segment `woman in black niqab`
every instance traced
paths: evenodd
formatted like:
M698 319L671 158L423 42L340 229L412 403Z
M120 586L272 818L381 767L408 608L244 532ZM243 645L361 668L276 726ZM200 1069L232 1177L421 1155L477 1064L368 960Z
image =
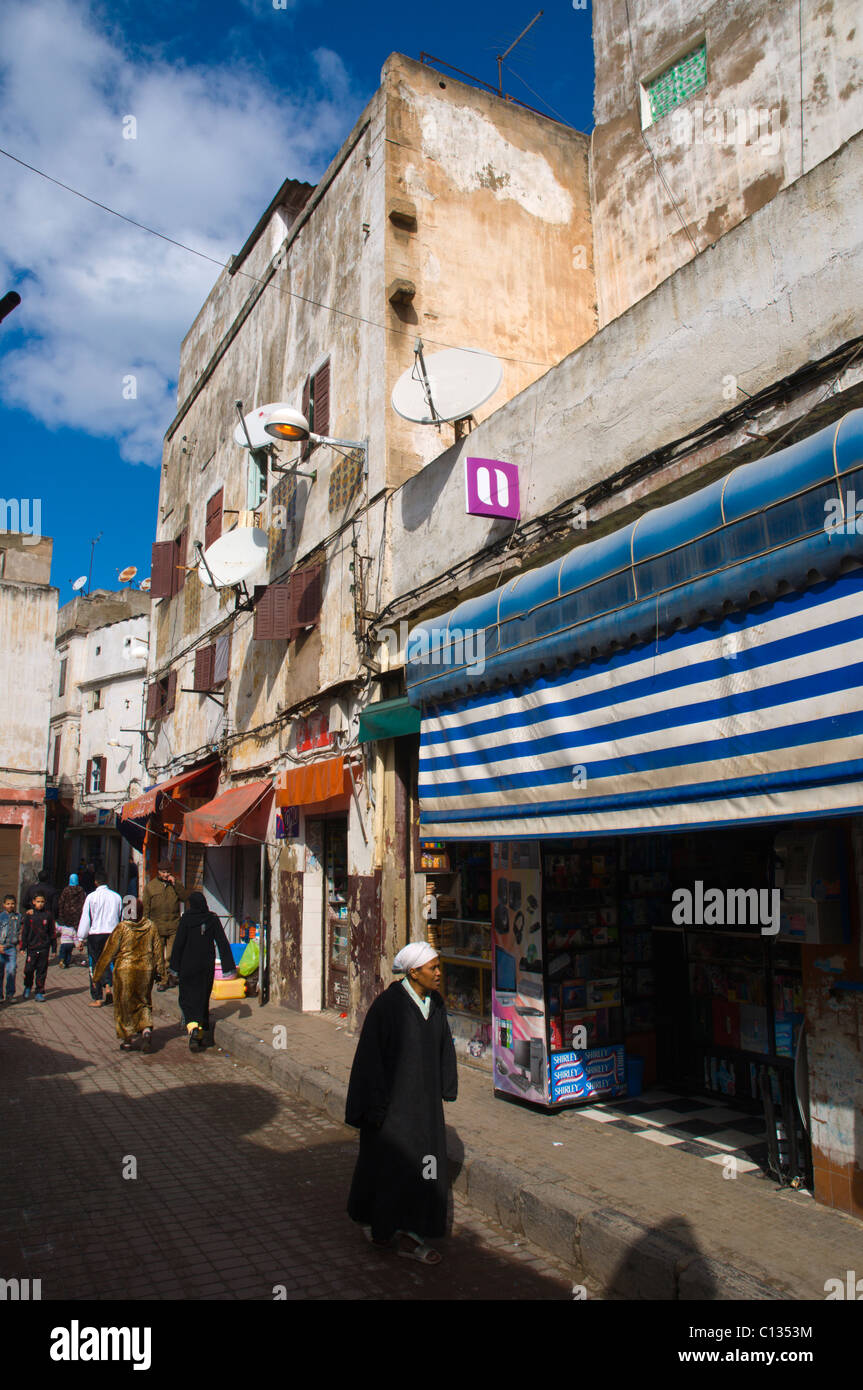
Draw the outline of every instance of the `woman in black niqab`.
M179 978L179 1002L189 1037L190 1051L200 1050L203 1032L209 1030L209 1002L215 975L215 950L219 952L223 976L231 977L237 972L229 941L219 919L208 907L203 892L192 892L189 898L187 909L180 918L169 967Z

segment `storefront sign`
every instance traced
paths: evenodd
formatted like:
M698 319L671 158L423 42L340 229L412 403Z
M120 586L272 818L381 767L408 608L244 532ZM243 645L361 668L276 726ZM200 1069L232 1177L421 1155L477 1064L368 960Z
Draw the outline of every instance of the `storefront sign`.
M468 514L517 519L520 514L520 504L518 466L502 461L468 457L465 464L466 510Z
M299 835L299 808L295 806L282 808L276 815L275 835L276 839L296 839Z

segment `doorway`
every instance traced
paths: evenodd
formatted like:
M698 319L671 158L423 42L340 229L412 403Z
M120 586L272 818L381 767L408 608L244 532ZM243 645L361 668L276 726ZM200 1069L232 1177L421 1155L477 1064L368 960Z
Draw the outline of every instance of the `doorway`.
M349 1006L349 934L347 864L347 815L324 817L324 902L323 906L324 926L325 996L326 1007L347 1013Z

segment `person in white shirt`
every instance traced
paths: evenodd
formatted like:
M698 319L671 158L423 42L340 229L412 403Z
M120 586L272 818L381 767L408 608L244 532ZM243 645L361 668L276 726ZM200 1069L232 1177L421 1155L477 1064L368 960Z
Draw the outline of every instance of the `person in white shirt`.
M93 970L108 939L120 921L122 910L122 897L107 886L104 875L96 874L96 889L85 898L77 933L77 940L79 948L88 952L90 968L90 1007L98 1007L114 1002L111 989L112 967L108 967L103 977L105 981L104 996L102 983L96 984L93 978Z

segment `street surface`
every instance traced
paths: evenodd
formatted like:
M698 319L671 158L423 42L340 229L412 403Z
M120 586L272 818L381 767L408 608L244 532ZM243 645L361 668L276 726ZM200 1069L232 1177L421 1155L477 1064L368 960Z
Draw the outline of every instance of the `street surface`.
M42 1300L177 1299L429 1299L572 1300L572 1280L538 1251L456 1201L452 1236L437 1244L445 1258L436 1269L371 1249L344 1211L357 1146L354 1135L215 1048L194 1056L176 1026L157 1021L152 1055L120 1052L111 1008L88 1009L87 971L76 964L68 972L51 963L45 1004L20 998L0 1006L0 1122L3 1180L0 1190L0 1278L40 1279Z

